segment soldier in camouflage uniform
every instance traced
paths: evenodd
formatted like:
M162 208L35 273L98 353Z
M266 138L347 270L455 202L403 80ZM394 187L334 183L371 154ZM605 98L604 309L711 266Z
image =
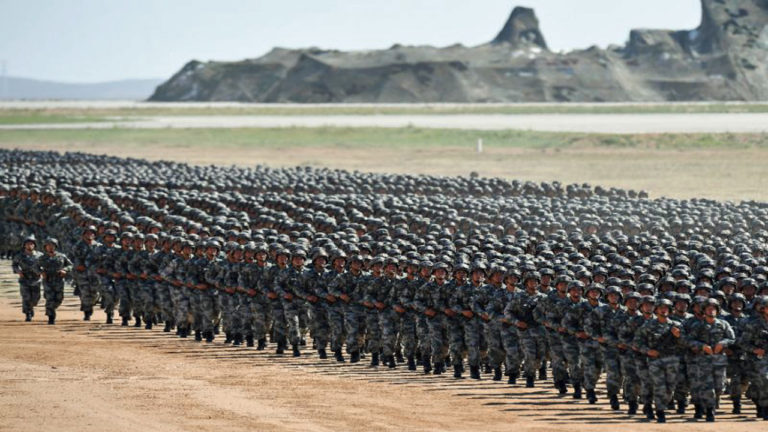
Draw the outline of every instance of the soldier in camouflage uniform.
M417 293L415 303L416 309L427 317L427 321L429 332L429 351L432 358L427 358L424 364L426 373L430 360L434 367L433 374L439 375L445 372L445 359L448 353L447 328L444 311L447 307L450 293L446 290L448 267L446 263L436 263L432 269L434 279L424 284Z
M215 241L211 241L207 245L204 256L199 258L196 265L198 265L203 269L202 274L202 279L203 283L197 285L197 298L195 312L196 340L201 337L208 343L214 342L215 334L215 329L219 323L221 309L219 297L219 289L222 289L223 274L226 263L220 254L220 250L221 246Z
M245 247L233 242L228 242L225 246L227 253L226 260L222 260L219 276L219 285L218 298L221 315L222 330L225 332L225 344L232 342L234 346L238 346L242 344L244 340L244 333L240 316L237 309L240 301L237 291L239 280L239 272Z
M127 273L126 274L127 283L133 310L133 315L136 321L133 327L140 328L144 319L144 303L145 297L142 292L143 290L143 282L142 278L144 263L147 259L147 255L144 249L144 235L140 233L134 233L132 241L132 249L126 264Z
M746 371L747 365L745 361L746 354L739 343L735 343L725 350L728 359L727 376L729 378L728 393L732 401L732 414L741 414L741 399L748 382L748 376ZM743 312L746 303L746 299L741 293L735 293L730 296L728 303L728 313L724 318L731 326L735 335L736 341L741 340L743 331L749 319Z
M598 283L593 283L586 287L585 296L587 301L582 303L578 309L570 309L575 316L571 318L572 322L578 322L578 327L579 331L576 334L580 344L580 359L584 372L583 384L589 404L596 404L597 398L595 389L603 367L603 359L599 344L594 335L590 335L589 319L593 312L601 306L600 298L603 295L604 289L602 285Z
M295 249L291 255L291 265L283 269L276 285L276 290L282 300L282 304L284 317L287 327L287 333L288 341L292 347L292 353L294 357L300 357L301 332L299 318L301 311L301 299L300 295L302 291L304 264L306 257L306 252L302 249Z
M413 308L413 302L416 291L420 285L420 280L417 275L420 263L416 260L408 260L406 267L406 273L404 277L397 280L397 286L396 290L398 297L393 307L400 316L400 321L401 325L399 330L403 347L403 351L407 361L408 370L416 371L417 335L417 315Z
M277 344L276 354L283 354L287 344L286 322L284 312L283 304L279 292L279 287L283 282L287 273L287 267L290 254L288 250L284 249L278 249L275 255L275 264L266 269L263 280L263 286L270 303L270 307L272 326L272 341Z
M428 291L423 289L432 279L432 268L434 264L428 260L420 261L419 273L416 279L418 287L415 291L413 298L412 307L416 315L417 344L420 360L425 374L431 373L432 369L430 336L429 333L429 317L423 312L430 300L430 296Z
M122 319L122 326L127 326L133 312L136 319L136 328L141 325L140 317L136 315L133 309L133 300L130 286L132 282L128 277L130 272L128 268L128 263L132 260L134 253L132 246L133 242L133 234L129 232L122 232L120 239L120 249L113 263L112 275L115 283L119 304L118 312Z
M156 271L152 277L155 283L156 306L159 312L160 318L165 324L163 331L170 332L175 326L175 316L172 296L173 294L173 286L166 281L161 273L169 264L174 259L174 255L171 249L171 242L167 235L159 235L159 243L160 249L153 256L154 267Z
M461 315L463 322L462 326L464 333L464 340L467 350L467 358L470 369L470 377L473 379L480 379L480 366L481 358L486 354L482 353L484 341L482 323L480 319L473 310L473 304L475 292L483 286L485 275L485 264L479 263L474 263L471 268L470 279L467 283L457 287L451 300L451 306L456 313Z
M545 346L541 344L541 339L539 334L542 330L540 324L535 317L535 312L541 302L547 297L539 291L540 276L538 272L529 272L523 275L522 282L523 290L517 292L505 311L510 324L516 327L519 340L519 344L524 356L524 373L527 388L533 388L536 375L544 358Z
M155 248L157 244L158 238L155 234L146 234L144 242L144 250L140 251L138 255L138 277L137 282L138 288L138 295L141 297L142 313L146 330L151 330L157 315L156 298L157 283L155 276L159 273L157 252Z
M365 308L365 314L367 345L367 351L371 353L371 361L370 366L375 367L379 365L381 348L381 329L379 323L379 316L378 311L375 306L376 302L384 303L387 294L382 273L385 260L381 257L374 257L370 263L370 273L364 276L361 283L365 289L361 303Z
M739 344L746 354L747 361L750 366L751 379L755 394L754 398L757 408L757 415L768 422L768 296L755 297L754 303L755 317L746 324L739 340Z
M570 277L566 275L561 275L556 278L554 284L554 288L539 304L537 311L537 319L543 325L546 332L552 367L554 385L558 390L561 395L567 393L566 380L568 375L566 360L560 335L557 328L561 327L562 314L561 316L562 309L558 305L568 299L568 295L567 288L570 281Z
M629 292L624 298L624 313L613 315L609 325L616 331L616 344L620 357L621 375L623 379L623 397L628 406L627 415L636 415L641 384L637 367L638 359L645 356L632 348L635 332L642 323L638 310L642 296L635 292Z
M719 403L719 399L725 387L726 371L728 363L725 350L735 343L735 333L728 322L718 318L720 305L716 299L709 299L704 308L704 319L695 323L686 335L687 343L701 360L696 362L696 367L692 381L694 386L692 391L698 394L698 399L703 406L706 416L706 421L715 422L715 411Z
M112 273L114 262L118 257L119 249L114 245L117 235L116 230L110 229L105 231L102 237L103 242L95 246L91 258L88 263L88 267L94 269L95 277L99 281L98 286L101 299L101 305L105 312L106 316L106 323L110 325L113 321L113 316L117 297L115 284Z
M648 363L650 377L653 383L653 395L657 422L666 423L666 414L667 404L672 400L677 380L679 365L679 357L677 353L677 339L683 337L683 331L678 323L668 318L673 306L672 302L666 299L661 299L656 302L654 310L656 317L645 322L637 332L635 344L641 352L646 354L649 358Z
M323 274L321 281L318 281L321 291L319 297L325 300L324 304L330 332L329 340L331 349L334 353L334 357L337 362L343 362L345 361L342 351L345 333L344 328L344 310L343 303L335 293L335 282L342 279L341 275L345 273L346 259L346 254L340 250L331 257L331 268Z
M362 330L365 317L364 307L359 303L362 298L364 289L362 282L363 271L362 273L363 257L359 255L355 255L349 258L349 270L339 274L328 284L328 290L330 294L341 301L344 319L344 327L346 334L346 340L347 352L351 355L350 362L353 363L359 362L363 336Z
M578 320L578 316L572 312L573 309L580 308L582 303L587 302L581 297L585 285L580 281L571 281L568 286L568 297L557 304L561 311L557 313L562 317L558 331L561 336L561 341L568 368L570 379L573 386L573 399L580 399L582 398L583 367L579 353L579 340L577 333L581 332Z
M504 300L506 296L506 290L502 284L502 279L507 269L501 266L492 266L488 273L488 281L476 294L473 306L473 310L480 310L480 316L484 323L485 333L488 344L488 362L489 366L493 372L493 381L500 381L502 377L501 364L505 358L505 353L503 347L503 338L502 331L504 324L502 321L504 318Z
M381 289L374 301L374 306L378 312L379 322L379 327L381 331L382 344L382 361L391 369L396 368L395 354L398 350L397 343L397 337L400 326L399 314L394 310L393 306L399 303L398 283L397 274L399 264L397 258L391 257L385 258L384 273L382 281Z
M677 404L677 414L684 414L687 406L687 396L690 391L689 381L689 373L688 368L690 363L694 360L687 346L685 339L680 340L678 352L681 358L678 376L678 383L675 392L675 400ZM679 294L671 291L667 296L674 303L674 310L670 315L670 319L675 320L684 328L692 322L693 315L688 312L692 300L688 294Z
M454 371L454 378L461 379L464 370L463 365L463 360L467 350L464 338L464 325L465 319L461 314L461 310L455 309L455 298L457 294L467 283L467 278L469 271L469 267L465 262L460 262L453 268L453 278L446 284L445 293L447 297L444 312L446 318L448 337L448 342L452 364Z
M23 249L13 259L12 266L13 272L19 276L20 291L22 302L22 311L25 315L25 321L30 321L34 315L34 309L37 305L40 299L41 291L41 275L39 261L43 254L36 250L37 242L35 236L29 236L23 240Z
M94 249L98 244L94 241L97 229L93 226L87 226L82 233L82 239L76 244L72 254L72 258L74 269L73 278L74 282L78 289L81 303L80 309L84 315L84 320L89 321L93 311L93 307L97 303L99 295L98 291L99 287L98 280L95 280L94 269L89 268L89 264L92 260L92 254Z
M606 386L612 410L620 410L618 395L623 385L623 380L621 362L618 345L618 327L616 326L626 315L621 304L622 295L620 289L615 286L609 286L605 295L607 303L593 309L587 320L586 331L590 338L599 343L606 371Z
M46 302L45 307L49 325L55 324L56 314L56 309L62 304L64 293L64 279L72 269L72 263L65 255L57 251L58 245L57 239L53 238L47 238L44 243L44 248L45 252L39 259L39 267L43 278L44 296Z
M328 255L324 250L320 249L315 252L312 257L312 265L304 271L300 291L300 295L303 300L309 304L311 316L310 321L310 326L315 346L318 352L319 358L326 359L327 355L326 349L328 345L330 329L327 308L327 292L325 287L326 279L326 267L328 259ZM338 348L340 354L341 347Z

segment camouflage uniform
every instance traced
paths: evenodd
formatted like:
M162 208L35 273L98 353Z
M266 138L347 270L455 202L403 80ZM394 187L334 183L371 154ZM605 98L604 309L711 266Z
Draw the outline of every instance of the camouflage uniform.
M135 251L131 248L122 247L114 263L115 283L119 300L119 313L124 321L130 319L131 315L138 317L138 312L134 309L133 304L132 286L134 282L132 279L129 279L130 270L128 268L128 263L132 261Z
M618 334L616 324L620 324L620 320L627 316L622 306L613 307L609 304L605 304L593 309L587 319L586 332L594 341L604 337L605 342L599 344L601 350L606 372L606 385L608 396L612 399L617 397L621 388L623 387L623 380L620 351L617 346L618 342Z
M39 261L43 254L36 250L31 253L23 251L16 255L13 260L12 265L14 273L23 273L19 278L21 300L22 298L22 312L30 318L34 315L34 307L36 307L40 299L41 291L41 275Z
M287 326L287 334L288 342L296 348L300 345L301 339L301 331L299 317L301 310L301 298L299 295L302 289L302 282L303 280L302 269L298 269L292 266L289 266L279 272L278 277L278 283L276 283L276 292L280 295L285 322ZM285 296L291 296L290 300Z
M398 351L397 342L397 337L400 326L400 318L397 312L393 308L394 305L399 303L398 288L398 280L394 277L390 277L386 275L382 277L382 284L375 300L383 304L383 308L378 310L379 320L379 326L381 330L382 350L382 354L385 360L390 360L390 367L394 367L394 354Z
M473 303L476 290L482 287L476 287L470 282L461 286L457 287L451 302L453 309L459 314L465 311L470 311L474 314L470 319L463 315L459 318L463 320L464 339L467 350L468 363L471 368L480 366L482 358L486 357L487 351L486 340L484 336L483 325L479 316L473 307Z
M46 315L51 319L55 319L56 315L56 309L62 304L64 293L64 278L58 274L61 271L68 273L72 270L72 263L65 255L56 251L53 255L43 254L39 260L39 265L44 278L43 281Z
M329 293L339 299L341 303L344 319L344 329L346 333L346 349L348 353L359 353L362 345L365 314L363 306L359 302L362 298L364 289L363 284L363 272L356 275L350 271L338 274L329 284L328 289ZM344 295L348 296L350 299L347 303L340 299ZM336 329L336 334L339 334L340 329Z
M318 281L319 293L318 297L324 299L324 305L327 323L329 328L329 339L331 350L336 353L340 353L343 346L345 333L344 328L344 309L343 302L333 293L338 291L334 286L337 280L342 280L341 275L344 273L338 273L335 269L331 269L323 274L322 279ZM326 299L329 295L334 301Z
M693 385L692 392L698 395L697 399L702 405L704 409L714 409L718 405L720 396L725 388L726 370L728 365L728 361L725 350L735 343L735 335L730 325L724 320L715 317L714 323L709 323L705 320L701 320L692 326L686 337L689 345L693 348L700 360L696 362L696 368L693 372L693 376L691 381ZM705 354L701 347L708 346L714 350L716 345L720 345L724 348L720 353Z
M80 310L88 314L93 313L93 306L97 303L99 295L99 283L92 271L96 270L88 266L92 263L92 254L94 249L98 244L94 242L89 244L84 241L78 241L72 253L72 259L74 270L73 275L73 279L78 289L81 302Z
M403 353L411 363L416 354L418 341L417 336L417 319L418 317L413 308L413 302L416 291L419 287L420 282L417 277L411 279L405 277L397 280L398 287L396 289L398 296L394 304L400 305L405 310L400 317L400 327L399 331L403 347Z
M754 393L753 399L755 400L757 406L763 410L762 414L765 419L768 419L768 320L763 316L754 316L745 326L739 342L739 344L746 354ZM757 349L761 349L767 353L759 356L753 352Z
M282 301L278 293L278 286L282 283L286 273L285 269L280 268L279 265L273 265L265 269L264 277L262 283L266 293L275 297L268 300L270 305L269 309L271 321L271 334L272 342L278 343L278 347L283 347L287 344L286 327L286 323Z
M316 267L312 266L306 269L302 275L302 282L300 286L300 296L309 306L311 314L310 327L314 342L317 349L324 351L328 345L330 329L327 310L326 292L325 288L326 278L324 269L318 271Z
M563 317L561 321L561 325L564 331L561 335L561 340L571 382L577 395L579 392L583 381L584 371L582 361L580 354L580 342L576 336L576 332L581 331L578 314L574 314L574 310L580 309L582 303L587 302L582 298L576 303L569 297L566 298L557 303L560 310L559 315Z
M561 297L556 290L551 290L549 294L538 303L537 312L536 316L540 323L544 323L544 330L546 333L551 361L553 377L556 386L560 385L563 389L568 372L562 341L559 332L556 330L561 326L562 314L561 316L562 308L558 308L558 304L567 298L567 294Z
M481 288L476 296L477 308L485 299L487 302L482 313L487 314L488 319L484 325L486 338L488 345L488 363L490 368L494 370L494 379L500 379L499 371L502 363L505 359L505 352L503 346L503 323L502 323L506 291L502 286L498 286L488 283Z
M120 249L114 245L109 245L103 243L96 246L92 255L92 258L89 263L89 268L93 268L95 273L95 277L98 281L99 292L101 299L101 306L110 320L114 312L117 298L115 283L113 277L114 262L119 256Z
M505 314L507 318L516 329L519 339L519 345L522 350L525 359L524 366L524 375L531 383L540 367L545 355L545 347L541 342L540 334L542 329L534 314L540 302L543 302L546 297L543 293L536 291L532 294L523 290L516 293L507 307ZM519 327L518 324L525 324L524 328Z
M672 320L663 323L656 319L652 319L645 322L639 329L635 338L635 344L641 352L646 353L650 350L655 350L659 352L657 359L649 356L648 365L649 374L653 385L653 398L656 411L666 411L668 402L672 400L678 377L679 359L677 352L677 338L671 333L672 327L680 329L679 324Z

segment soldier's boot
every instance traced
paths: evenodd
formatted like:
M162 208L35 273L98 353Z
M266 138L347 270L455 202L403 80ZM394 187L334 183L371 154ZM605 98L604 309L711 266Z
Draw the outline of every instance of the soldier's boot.
M259 350L260 351L265 349L266 347L266 338L262 338L258 340L257 350Z
M715 421L715 417L714 408L706 408L706 411L705 416L706 422L713 422Z
M182 338L187 338L188 334L188 328L184 327L180 328L179 329L179 337Z
M195 330L195 341L199 341L198 342L202 341L202 332L199 330Z
M480 372L480 367L478 366L474 366L470 365L470 378L472 379L479 380L481 379Z
M345 360L341 349L338 349L334 351L334 357L337 362L344 362Z
M756 406L756 418L761 419L759 418L763 418L763 407L762 407L753 399L752 399Z
M423 359L422 360L424 374L428 374L432 371L431 360L428 355L424 355Z
M510 385L516 385L517 381L517 376L513 375L509 375L507 384L508 383Z
M398 364L399 363L404 363L405 361L405 360L403 356L402 351L398 349L395 354L395 358Z
M636 401L630 401L628 404L628 409L627 414L630 415L635 415L637 414L638 404Z
M502 376L502 374L501 367L497 367L493 369L493 381L500 381Z
M657 423L666 423L666 418L665 411L661 410L657 410L656 413Z
M121 326L123 326L125 327L129 325L129 318L124 316L123 315Z
M360 352L356 350L357 351L353 351L350 356L350 363L356 363L360 361Z
M255 341L253 335L249 335L251 334L248 335L247 334L245 338L246 342L246 346L249 347L254 347L255 345Z
M147 330L151 330L153 327L153 323L151 319L149 320L145 320L145 329Z
M234 346L238 346L242 345L243 339L243 338L242 334L238 333L236 333L233 338L233 344Z
M32 318L32 314L30 312L26 312L25 315L25 320L26 322L30 322Z
M488 374L492 373L492 369L488 363L486 362L484 365L484 373Z
M205 334L205 339L207 343L212 343L214 339L214 335L212 331L206 331Z
M617 411L620 409L620 405L619 400L617 395L611 395L610 398L610 405L612 410Z
M112 312L108 312L106 316L106 324L113 324L113 316Z
M300 357L301 355L301 353L299 349L299 345L292 345L292 356L295 357Z
M139 316L135 316L135 320L134 327L136 328L140 328L142 324L141 318Z
M396 367L396 360L394 355L390 355L388 359L388 361L387 365L389 369L395 369Z
M407 357L407 367L409 371L415 371L416 369L416 361L413 355Z
M574 388L572 398L575 399L582 399L582 392L581 385L579 384L574 384L573 386Z
M646 416L647 419L650 420L654 419L654 412L651 404L645 404L643 408L643 412Z
M213 334L215 335L219 335L220 331L220 325L218 324L216 324L213 330Z
M441 362L436 362L434 366L433 375L441 375L444 371L444 364Z
M567 392L567 387L565 381L566 380L559 380L556 384L556 388L557 388L560 395L566 394Z
M534 388L534 384L535 378L534 376L527 376L526 379L526 388Z
M225 342L223 343L227 344L232 343L233 339L233 337L231 333L229 332L225 332Z
M694 419L700 419L703 417L703 413L704 411L701 405L697 404L694 404L695 411L694 414Z
M284 354L284 351L285 347L283 342L278 340L276 350L276 354L280 355Z
M763 406L762 409L763 420L766 421L768 421L768 406Z
M86 321L90 321L91 313L92 312L84 311L84 316L83 320Z
M735 396L733 397L732 398L732 403L733 407L732 410L732 414L741 414L741 398L736 396Z
M544 362L539 370L538 380L547 380L547 373L546 362Z
M317 350L317 344L316 340L313 339L312 344L312 350Z
M586 392L587 398L589 403L591 404L595 404L598 400L594 389L587 389Z
M321 348L322 349L318 349L318 354L320 359L327 359L327 354L325 349Z
M55 323L56 315L55 311L52 311L49 315L48 321L48 325L54 325Z
M165 321L165 325L163 329L163 332L169 333L171 330L171 325L172 327L171 321L167 320Z
M379 366L379 353L377 352L373 352L372 355L371 361L369 366L371 367L375 367Z
M687 404L685 400L680 400L678 401L677 402L677 406L676 413L679 414L685 414L686 410Z
M300 346L306 346L307 344L306 340L305 338L301 338L300 341Z
M457 379L463 379L462 374L462 370L461 365L457 365L459 364L455 365L454 366L454 378Z

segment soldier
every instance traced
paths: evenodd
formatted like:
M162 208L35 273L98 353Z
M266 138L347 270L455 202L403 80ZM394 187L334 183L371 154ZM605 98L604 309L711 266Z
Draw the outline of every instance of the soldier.
M310 326L314 342L316 348L320 359L327 359L327 354L326 349L328 345L330 331L327 310L327 292L324 285L326 281L326 267L328 259L328 255L325 250L320 249L315 251L312 257L312 265L304 271L300 291L301 298L309 304L311 315ZM342 347L338 347L339 353Z
M446 296L444 291L448 272L448 266L442 262L433 265L432 272L434 279L424 284L418 291L414 302L417 311L426 316L429 332L429 351L432 357L423 359L425 374L430 370L430 363L434 365L433 375L441 375L444 371L444 361L447 354L447 327L444 313Z
M56 309L62 304L64 293L64 278L72 271L72 263L65 255L57 251L58 245L58 240L54 238L47 238L44 243L44 248L45 252L39 259L39 267L43 278L44 296L46 302L45 306L49 325L55 324L56 314Z
M115 281L116 290L119 301L119 307L118 312L122 319L121 326L128 326L129 321L133 311L133 300L130 286L132 282L128 277L130 272L128 269L128 263L132 260L134 252L132 248L133 240L133 234L129 232L123 232L120 237L120 249L113 263L112 276ZM140 328L141 324L140 317L135 314L136 320L135 326Z
M389 257L385 259L381 288L377 296L374 299L374 306L378 312L379 322L379 327L381 330L382 350L383 362L391 369L396 368L395 354L398 350L397 343L397 336L400 325L398 313L394 310L393 306L399 303L399 299L397 274L399 261L394 257Z
M12 266L13 272L19 276L20 291L22 302L22 311L25 315L25 321L30 322L34 314L34 309L37 305L40 299L41 289L41 276L39 260L43 254L36 250L37 244L37 239L33 236L29 236L24 239L22 245L23 249L13 259Z
M587 320L586 332L592 339L600 344L606 372L606 386L611 408L616 411L620 409L618 394L623 385L621 361L618 345L619 341L617 324L619 324L626 315L621 304L622 295L620 289L615 286L609 286L606 293L607 304L603 304L592 310Z
M325 300L325 307L326 315L330 331L330 343L331 349L334 353L334 357L337 362L343 362L345 361L342 351L345 333L344 328L344 311L343 302L334 293L334 286L336 279L341 279L341 275L345 272L346 262L346 254L340 250L331 256L331 269L323 274L322 279L319 283L322 291L319 297Z
M419 264L418 260L412 259L407 262L405 277L397 280L398 286L396 290L399 296L393 308L399 314L401 326L399 330L402 340L404 354L407 360L407 367L411 372L416 370L417 336L417 321L418 317L413 308L413 303L416 292L420 285L420 281L417 275L419 268Z
M672 400L677 382L677 376L679 365L679 358L677 354L677 339L683 335L680 325L676 322L668 319L673 306L672 302L666 299L656 301L654 312L656 317L645 322L636 335L636 344L639 350L649 356L648 365L650 377L653 382L653 394L657 423L666 423L666 410L668 402Z
M283 304L279 294L280 286L284 281L287 271L288 262L290 255L287 249L281 248L275 251L275 265L271 266L266 269L262 284L267 297L270 302L270 308L272 320L272 341L277 344L276 354L283 354L287 346L286 325Z
M517 328L520 346L523 352L525 360L524 367L524 372L527 388L533 388L536 374L544 357L545 346L541 345L541 338L537 336L541 330L540 323L534 318L534 313L539 303L544 301L545 295L539 291L540 276L538 272L530 272L523 275L522 282L523 290L517 293L506 309L505 314L511 325Z
M450 356L453 364L454 374L454 378L461 379L464 370L463 365L463 359L465 355L466 348L464 338L464 325L465 318L461 316L461 310L456 310L454 302L455 298L459 290L466 285L469 271L469 267L465 262L460 262L453 268L453 279L447 283L444 293L447 297L444 312L447 321Z
M740 339L739 344L746 354L747 361L750 365L750 370L755 394L753 398L757 407L757 416L768 422L768 354L768 310L768 295L754 298L755 316L745 326Z
M364 308L360 302L362 298L364 289L362 282L363 271L362 273L363 257L360 255L353 255L349 260L349 267L348 271L338 274L330 283L328 287L329 294L340 300L341 300L344 319L344 326L347 338L346 339L347 353L350 354L350 363L356 363L360 361L361 356L360 351L363 338L362 327L365 317Z
M480 290L484 283L486 267L484 263L480 262L474 262L471 267L470 279L468 283L458 287L451 302L455 311L460 314L464 320L463 326L464 332L464 339L468 352L467 356L470 369L470 378L480 380L480 370L481 358L485 356L484 347L485 341L483 327L480 317L476 314L473 303L476 292ZM480 306L476 308L479 310Z
M155 249L158 239L155 234L147 234L144 239L144 250L139 252L137 261L138 267L134 270L139 273L136 281L138 288L137 292L141 299L142 311L145 327L148 330L152 329L156 316L157 309L156 306L156 281L155 276L159 273L157 252Z
M364 287L364 295L360 303L366 308L365 314L367 345L367 350L372 355L370 366L375 367L379 366L380 359L379 355L381 350L381 329L379 323L379 316L378 311L375 306L376 301L383 303L386 298L387 294L383 277L382 272L384 265L384 259L380 256L376 256L370 263L370 273L364 277L362 283Z
M741 414L741 399L748 382L748 375L746 371L747 366L745 360L746 355L739 343L735 343L725 350L728 359L727 376L729 378L728 393L732 401L732 414ZM743 312L746 303L746 299L741 293L733 293L730 297L728 304L728 308L729 314L723 318L731 325L737 342L741 339L743 331L749 319Z
M222 261L221 269L219 275L219 290L218 294L219 306L221 313L222 328L226 334L225 344L232 342L235 347L241 345L244 340L242 326L237 309L239 302L237 290L239 278L239 271L245 247L234 242L228 242L225 246L227 253L226 261Z
M111 270L114 266L114 261L118 258L119 250L114 243L117 237L116 231L112 229L104 231L102 243L96 245L88 263L88 267L94 269L95 277L98 281L99 292L101 299L101 305L105 312L107 324L112 324L114 311L117 297L115 284Z
M481 311L480 316L484 322L485 332L488 344L488 363L494 375L492 379L495 381L500 381L502 377L501 364L505 357L503 348L502 335L505 290L502 285L502 279L507 269L501 266L492 266L489 271L488 281L480 290L476 295L474 303L473 310Z
M633 341L636 330L642 325L644 318L638 318L640 315L638 310L642 296L635 292L629 292L624 298L624 313L614 315L611 324L616 330L616 346L619 350L621 370L621 374L623 378L623 394L628 406L627 415L635 415L637 412L641 383L637 367L644 355L633 349Z
M76 244L72 253L72 257L74 269L73 278L74 282L78 289L81 303L80 309L84 314L84 320L88 322L93 312L93 306L98 302L98 281L94 279L93 270L88 268L88 264L92 261L91 255L96 245L94 241L96 233L96 228L90 224L83 230L81 240Z
M566 275L560 275L555 278L554 288L539 304L537 311L537 318L545 328L550 353L554 384L561 395L567 392L566 384L567 374L567 368L565 356L561 339L557 329L561 326L561 321L563 317L561 314L562 309L557 305L568 299L568 285L570 281L570 277Z
M210 241L207 245L204 256L197 259L195 265L200 265L202 278L195 286L197 290L197 299L195 303L195 336L196 340L204 339L208 343L214 342L215 330L219 322L220 307L219 290L223 288L222 284L225 261L220 255L221 245L215 241Z
M558 303L561 310L559 313L562 317L558 331L561 336L561 341L568 368L570 378L573 389L573 399L582 399L582 385L584 374L582 360L580 353L579 333L583 333L580 325L579 314L573 312L580 312L581 304L587 302L581 297L585 285L580 281L571 281L568 286L568 298ZM585 338L587 334L583 334L581 339Z
M730 325L727 321L717 318L720 310L720 305L716 299L709 299L704 307L704 319L695 323L685 337L694 352L702 359L696 362L696 368L692 382L695 384L694 392L698 393L698 399L704 408L707 422L715 422L715 410L719 403L719 399L725 387L726 371L728 365L726 351L735 341L735 335Z
M291 265L282 270L282 275L276 285L276 290L282 300L284 318L287 325L287 333L288 341L292 346L292 353L295 358L301 356L300 350L301 336L301 332L299 318L301 311L300 307L303 277L304 264L306 257L306 252L300 248L294 250L290 259Z

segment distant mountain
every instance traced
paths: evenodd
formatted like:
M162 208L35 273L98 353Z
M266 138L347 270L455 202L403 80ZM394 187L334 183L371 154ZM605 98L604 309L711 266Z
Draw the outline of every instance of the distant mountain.
M154 92L156 87L163 82L163 79L131 79L116 81L96 83L68 83L30 79L17 77L6 77L4 81L0 76L0 99L11 100L58 100L145 100Z
M300 49L274 49L262 57L234 62L189 62L156 90L149 101L213 101L326 103L346 102L558 102L734 100L768 100L768 0L701 0L702 19L699 27L692 30L631 30L626 46L594 47L561 54L549 50L533 9L519 7L514 9L500 32L488 43L468 48L460 44L444 47L394 45L390 49L346 52L314 48Z

